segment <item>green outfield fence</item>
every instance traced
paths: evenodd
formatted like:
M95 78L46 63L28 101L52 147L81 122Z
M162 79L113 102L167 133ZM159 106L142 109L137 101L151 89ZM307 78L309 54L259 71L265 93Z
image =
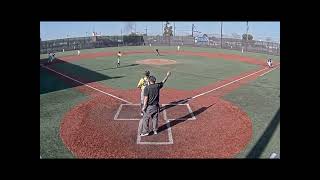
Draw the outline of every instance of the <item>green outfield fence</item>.
M83 49L102 48L106 47L127 46L149 46L150 44L153 46L175 46L179 45L197 47L207 47L227 49L242 51L246 52L252 52L276 55L280 55L280 43L261 41L250 40L248 41L240 39L228 38L220 38L210 37L204 38L207 40L201 40L196 37L186 36L173 36L169 37L159 36L150 36L130 35L128 36L101 36L83 37L60 39L44 41L40 41L40 54L45 54L51 52L59 52L63 51Z

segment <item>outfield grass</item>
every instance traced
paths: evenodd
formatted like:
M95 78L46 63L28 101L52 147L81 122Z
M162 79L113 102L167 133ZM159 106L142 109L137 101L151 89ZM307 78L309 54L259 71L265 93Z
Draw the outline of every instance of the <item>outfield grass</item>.
M40 69L40 155L44 158L74 158L70 151L66 148L61 140L60 135L60 122L64 114L72 107L77 104L81 101L85 100L87 96L77 91L72 89L70 85L65 83L60 79L56 76L41 68Z
M223 98L236 104L244 110L248 114L252 121L253 127L253 134L252 139L250 143L244 151L240 153L237 157L243 158L247 157L250 153L255 156L260 155L256 158L268 158L272 152L280 153L280 118L278 124L276 119L274 123L271 128L269 125L280 108L280 71L281 70L277 69L265 75L248 84L243 86L227 95ZM259 147L254 147L258 142L261 146ZM255 152L250 151L254 148ZM267 130L266 134L263 133ZM270 141L267 139L270 138Z
M177 64L165 65L160 66L156 65L151 65L137 64L135 61L152 58L160 58L153 54L132 54L127 56L123 56L121 60L121 68L115 68L116 58L114 57L100 57L93 59L84 59L72 62L72 64L76 65L84 69L88 69L85 74L84 71L77 71L74 69L65 69L68 68L65 64L57 64L51 65L56 69L62 69L78 77L85 77L87 78L92 76L90 72L96 72L110 78L106 78L106 80L99 80L100 83L113 87L124 89L134 89L145 70L149 70L160 82L163 79L167 71L172 71L172 75L168 81L166 87L184 90L196 89L229 77L238 75L244 72L254 70L258 68L257 65L248 64L236 61L228 61L221 59L212 59L204 57L179 55L167 55L159 57L177 61ZM119 77L117 78L111 78L113 77Z

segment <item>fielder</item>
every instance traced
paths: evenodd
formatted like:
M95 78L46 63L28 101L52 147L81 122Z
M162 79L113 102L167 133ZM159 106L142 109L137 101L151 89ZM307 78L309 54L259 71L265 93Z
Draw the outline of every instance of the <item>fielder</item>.
M158 48L157 50L156 48L157 56L160 56Z
M137 88L140 88L141 90L141 104L140 102L141 106L141 116L143 116L143 112L142 110L143 106L144 92L145 87L149 85L149 79L150 73L149 71L145 71L143 79L142 77L138 83Z
M117 68L120 67L120 58L122 55L120 51L119 51L117 55Z
M48 62L49 63L51 63L55 58L55 53L49 53Z
M178 44L177 48L178 52L180 50L180 46Z
M267 63L270 69L271 67L272 69L272 61L270 57L268 60L267 58Z
M80 50L77 51L78 57L80 54Z

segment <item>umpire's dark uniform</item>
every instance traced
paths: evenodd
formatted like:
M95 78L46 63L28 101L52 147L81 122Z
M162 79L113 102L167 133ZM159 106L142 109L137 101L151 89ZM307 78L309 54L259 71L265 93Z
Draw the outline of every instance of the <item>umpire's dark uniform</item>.
M143 121L141 129L141 133L144 134L149 133L149 120L152 119L152 129L153 131L157 131L158 126L158 122L159 110L160 109L159 104L159 96L160 90L163 86L163 83L161 82L159 83L151 84L145 88L144 92L144 96L148 96L147 107L146 111L143 116Z

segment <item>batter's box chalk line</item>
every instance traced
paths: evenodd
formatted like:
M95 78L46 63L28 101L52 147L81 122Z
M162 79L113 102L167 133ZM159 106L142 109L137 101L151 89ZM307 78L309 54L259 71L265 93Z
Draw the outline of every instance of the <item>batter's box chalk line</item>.
M133 118L127 118L129 119L123 118L119 119L118 117L121 111L123 106L140 106L140 104L121 104L118 109L114 117L114 120L135 120L136 121L141 119L142 118L137 119ZM139 113L140 115L140 112Z
M168 136L168 141L164 142L153 142L141 141L141 135L140 137L142 123L143 119L141 118L137 119L133 118L123 119L125 118L120 119L118 118L123 106L140 106L140 104L120 104L120 105L114 117L114 120L139 120L139 123L137 133L137 144L146 145L169 145L173 144L173 139L172 130L170 124L170 120L187 120L185 119L179 119L181 118L175 119L168 119L166 109L163 110L164 119L166 123ZM189 113L192 117L187 119L188 120L196 120L196 119L189 104L162 104L161 108L162 107L169 106L178 106L176 105L183 106L187 106Z
M162 107L169 106L178 106L176 105L182 106L184 105L185 107L186 105L189 112L189 116L190 115L193 117L186 119L182 118L178 118L174 119L176 118L170 119L168 118L167 115L166 109L163 110L163 112L165 120L169 121L176 120L196 120L196 117L195 117L191 108L189 104L162 104ZM188 116L187 114L186 116Z
M137 121L141 119L142 118L137 119L139 118L119 118L119 115L121 111L123 106L140 106L140 104L120 104L120 105L114 117L114 120L132 120ZM196 117L195 117L191 108L189 104L162 104L161 108L162 107L169 106L178 106L176 105L183 106L187 106L188 112L189 110L189 115L193 116L192 117L187 119L188 120L196 120ZM165 108L163 111L164 118L166 121L179 120L187 120L183 118L176 118L178 119L173 118L169 119L167 117L167 113Z
M166 142L144 142L146 141L141 142L141 136L140 136L142 124L143 119L142 118L139 122L139 124L137 134L137 144L146 145L168 145L173 144L172 130L171 129L169 121L167 119L166 121L168 136L168 141Z

